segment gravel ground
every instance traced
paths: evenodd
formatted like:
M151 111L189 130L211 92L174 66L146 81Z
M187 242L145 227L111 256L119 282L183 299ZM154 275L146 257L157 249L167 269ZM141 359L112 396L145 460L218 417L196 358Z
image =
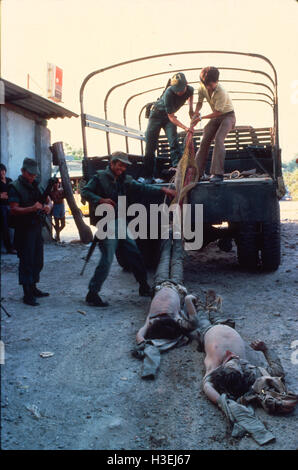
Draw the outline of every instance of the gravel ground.
M67 218L67 227L62 237L66 243L59 245L48 243L45 247L45 263L39 287L50 292L52 296L40 300L40 306L33 308L23 304L21 287L17 283L17 258L11 255L2 256L2 288L3 304L11 315L9 319L2 310L2 339L5 344L5 365L1 367L1 393L2 449L58 449L193 450L208 449L213 450L298 449L298 429L297 410L290 416L269 416L260 409L256 413L276 437L276 441L260 448L250 437L232 440L223 414L205 398L200 388L203 374L203 354L197 352L195 343L170 351L162 356L160 371L155 381L140 380L141 363L129 354L135 343L135 334L144 321L151 300L139 297L137 286L132 275L123 271L114 260L111 272L103 290L103 297L110 301L110 307L103 309L87 306L84 301L88 283L98 260L98 254L94 254L83 277L79 275L88 246L67 242L77 237L72 220ZM257 338L264 339L277 350L286 372L289 388L298 392L298 366L292 342L298 340L297 322L298 202L281 202L282 220L282 264L277 272L266 274L245 272L238 267L235 246L231 253L220 252L215 242L200 252L188 253L185 262L185 284L190 292L196 292L199 285L203 290L214 288L223 298L224 311L235 318L237 330L249 342ZM52 357L40 357L41 352L52 352Z

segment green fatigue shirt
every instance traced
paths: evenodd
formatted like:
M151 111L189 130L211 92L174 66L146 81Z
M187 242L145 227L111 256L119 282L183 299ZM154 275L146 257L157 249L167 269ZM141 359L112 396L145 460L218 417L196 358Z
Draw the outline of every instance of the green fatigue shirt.
M138 182L132 178L133 177L124 173L116 179L114 174L109 167L104 170L99 170L88 182L81 191L82 196L89 202L98 205L102 198L106 199L108 198L113 200L117 204L118 196L127 196L127 200L128 204L135 203L135 202L142 203L154 200L154 202L161 201L161 197L163 196L163 191L156 187Z
M154 103L154 105L150 117L167 117L168 114L172 114L179 110L184 104L187 100L189 98L194 95L194 88L188 85L186 91L184 94L180 96L173 92L172 87L167 88L167 89L160 99Z
M217 87L215 89L210 97L209 93L205 86L201 84L198 90L198 103L202 103L205 98L208 102L213 112L218 111L224 114L235 110L233 106L232 101L227 91L218 83Z
M42 194L44 190L42 186L35 181L31 184L21 175L14 181L9 184L8 195L8 199L9 203L14 202L18 203L20 207L31 207L42 198ZM22 227L24 228L29 226L41 224L41 219L36 212L27 214L11 216L12 224L15 228Z

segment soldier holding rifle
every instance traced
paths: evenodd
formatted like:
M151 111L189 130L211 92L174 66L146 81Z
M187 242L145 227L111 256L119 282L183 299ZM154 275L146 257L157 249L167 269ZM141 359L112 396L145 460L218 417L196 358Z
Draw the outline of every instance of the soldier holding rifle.
M36 180L38 173L38 169L36 161L30 158L25 158L21 170L21 174L18 179L10 183L8 195L11 212L14 219L15 231L15 244L19 259L19 282L23 287L24 292L23 303L33 306L39 305L36 300L36 297L42 297L50 295L38 289L36 285L39 281L39 276L43 266L43 246L42 231L43 217L51 212L52 206L51 201Z

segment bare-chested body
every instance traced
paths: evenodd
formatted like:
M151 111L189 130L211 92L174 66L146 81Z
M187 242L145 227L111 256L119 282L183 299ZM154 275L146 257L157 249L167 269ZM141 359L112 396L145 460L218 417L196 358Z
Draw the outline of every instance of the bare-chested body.
M146 333L150 325L155 321L164 316L168 316L176 322L179 322L181 319L181 298L179 294L175 288L167 287L163 287L156 292L150 306L149 312L147 316L146 321L143 327L138 331L136 339L138 344L144 341L146 337ZM196 312L188 308L190 298L194 296L189 295L185 297L184 303L186 310L187 315L191 318Z
M205 307L201 302L198 312L198 318L200 337L204 344L204 350L206 354L204 361L206 369L203 381L203 389L208 398L217 405L220 395L213 385L214 370L224 367L227 374L232 371L242 373L244 368L253 369L254 373L258 374L258 368L246 360L246 349L245 342L237 331L226 324L219 324L224 320L217 320L217 324L212 324L209 319L210 315L207 311L214 312L219 312L221 309L221 298L216 295L214 291L207 292ZM257 351L262 351L269 367L268 370L270 375L282 377L284 375L281 363L273 351L268 348L264 342L257 340L250 344L251 348Z
M232 328L226 325L215 325L206 332L204 339L204 345L206 356L204 361L206 368L206 375L223 363L232 355L236 355L243 359L246 359L245 344L238 332Z

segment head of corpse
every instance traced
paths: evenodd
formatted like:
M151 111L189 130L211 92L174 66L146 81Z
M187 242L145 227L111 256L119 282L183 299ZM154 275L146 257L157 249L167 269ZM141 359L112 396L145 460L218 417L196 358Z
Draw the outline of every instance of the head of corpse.
M239 398L241 396L248 391L251 386L255 381L255 377L249 372L245 372L242 367L239 356L227 351L227 356L222 365L217 368L210 374L209 379L212 383L214 387L220 394L225 393L235 399Z
M146 334L146 339L174 339L178 338L181 334L185 334L184 333L183 329L178 325L176 321L171 318L167 315L163 315L150 319Z

